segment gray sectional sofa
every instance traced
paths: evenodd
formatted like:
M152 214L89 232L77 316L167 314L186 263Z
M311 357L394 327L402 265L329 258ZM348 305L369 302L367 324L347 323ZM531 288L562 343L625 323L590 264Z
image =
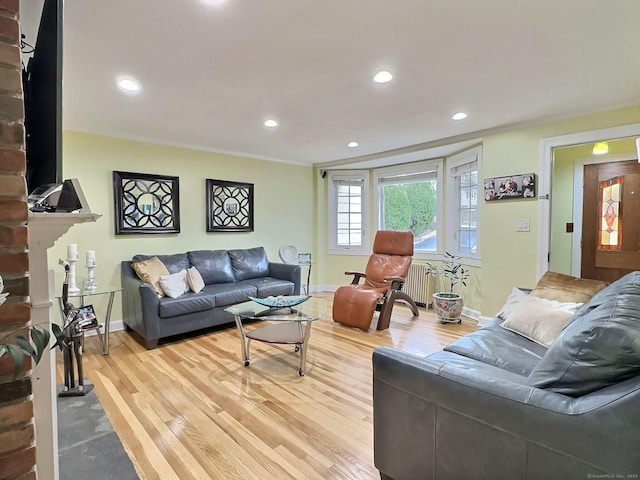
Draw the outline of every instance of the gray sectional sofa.
M135 255L132 260L121 262L122 302L124 328L137 332L148 350L157 347L159 339L228 323L234 323L233 316L223 310L231 305L247 301L249 296L260 297L283 295L296 295L300 293L300 266L269 262L263 246L249 249L217 250L201 250L169 255L156 255L172 274L195 266L205 282L205 288L197 293L189 292L176 298L159 297L151 284L141 281L132 267L132 263L149 259L153 255Z
M639 478L640 468L640 272L633 272L598 292L579 309L548 348L500 326L502 320L497 318L479 330L456 341L441 351L425 357L386 347L376 349L373 355L374 461L383 479L406 480L433 479L536 479Z

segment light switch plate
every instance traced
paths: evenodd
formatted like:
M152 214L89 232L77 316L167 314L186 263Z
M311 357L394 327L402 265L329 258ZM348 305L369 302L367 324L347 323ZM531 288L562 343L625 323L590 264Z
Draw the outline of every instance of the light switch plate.
M517 222L516 231L521 232L529 232L530 228L529 219L518 219Z

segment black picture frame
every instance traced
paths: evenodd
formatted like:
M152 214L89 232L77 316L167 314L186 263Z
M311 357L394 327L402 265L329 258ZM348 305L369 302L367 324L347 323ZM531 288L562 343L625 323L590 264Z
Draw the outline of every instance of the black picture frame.
M524 173L522 174L508 175L499 177L487 178L484 179L484 195L485 201L491 201L515 199L536 199L536 187L537 181L535 173Z
M254 184L213 179L206 179L207 213L207 232L254 232Z
M136 234L149 234L180 233L179 188L179 177L153 174L113 171L114 198L115 208L115 235Z

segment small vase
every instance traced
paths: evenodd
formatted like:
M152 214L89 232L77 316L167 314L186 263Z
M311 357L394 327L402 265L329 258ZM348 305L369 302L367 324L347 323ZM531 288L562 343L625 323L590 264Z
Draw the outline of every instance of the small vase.
M447 293L433 293L433 307L441 323L461 323L461 315L464 303L462 295Z

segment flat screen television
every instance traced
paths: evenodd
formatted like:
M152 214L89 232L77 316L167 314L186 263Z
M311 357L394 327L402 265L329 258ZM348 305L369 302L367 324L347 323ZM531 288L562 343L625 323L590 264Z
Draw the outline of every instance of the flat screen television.
M24 65L22 73L25 109L25 124L26 178L29 193L42 185L60 183L62 178L62 54L63 0L44 0L35 46L30 38L24 40L34 46L33 55Z

